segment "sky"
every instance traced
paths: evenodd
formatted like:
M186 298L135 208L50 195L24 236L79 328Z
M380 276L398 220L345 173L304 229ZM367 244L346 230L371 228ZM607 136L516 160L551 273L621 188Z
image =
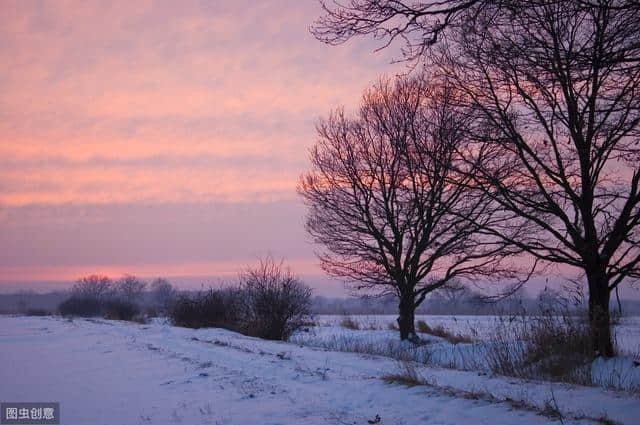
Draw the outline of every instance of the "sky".
M295 189L300 174L308 167L308 152L315 139L315 122L335 107L356 108L363 90L381 75L400 71L402 65L391 65L392 51L373 53L375 44L362 40L337 47L326 46L312 37L307 28L322 11L315 0L229 1L1 1L0 8L0 167L0 285L27 286L35 281L72 281L85 274L102 273L115 277L127 272L145 277L164 276L229 276L266 254L285 259L298 274L323 280L311 243L303 228L305 209Z
M316 40L307 29L322 12L316 0L116 1L66 1L4 0L0 1L0 273L0 292L67 287L79 277L100 272L116 279L127 272L148 279L164 275L183 287L198 287L231 278L266 255L283 260L321 295L345 295L343 283L327 278L320 269L309 237L304 230L305 208L295 189L300 175L309 168L308 151L315 141L315 123L336 107L357 108L363 91L381 76L406 72L404 65L391 62L400 55L393 46L376 53L377 42L360 38L340 46L328 46Z

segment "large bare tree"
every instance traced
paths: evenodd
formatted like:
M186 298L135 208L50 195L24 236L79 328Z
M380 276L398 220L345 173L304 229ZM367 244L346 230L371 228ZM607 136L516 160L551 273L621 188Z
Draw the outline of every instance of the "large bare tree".
M415 338L414 312L429 293L457 278L510 274L499 263L509 252L504 245L478 231L502 219L494 211L490 197L469 187L475 165L459 157L458 153L465 141L466 116L457 114L453 107L454 93L448 88L429 85L424 77L419 76L382 81L365 93L358 113L351 118L339 109L317 125L319 138L311 153L312 169L301 178L299 190L309 208L306 226L313 239L325 248L319 254L323 269L331 275L342 278L361 289L395 294L399 299L399 324L401 340Z
M469 151L495 160L485 162L474 178L476 185L500 204L505 212L512 215L510 223L529 226L532 232L516 234L506 226L492 229L500 236L544 262L570 266L585 276L589 290L589 313L596 350L607 357L613 354L609 320L610 292L623 282L640 278L640 4L636 1L575 0L571 1L535 0L509 1L447 1L435 3L364 0L353 0L346 6L327 7L327 15L318 21L313 33L325 42L342 42L356 35L373 34L388 43L400 38L406 41L405 60L433 59L449 80L465 93L469 107L480 113L469 129L476 130L477 148Z
M533 229L532 237L514 238L506 231L502 235L539 259L576 268L585 276L589 290L589 309L595 348L602 355L613 356L609 317L610 292L623 281L640 277L640 52L640 7L622 7L624 2L540 2L521 8L486 7L469 11L461 25L461 30L451 36L444 50L443 70L468 95L470 103L480 111L478 150L497 158L476 175L476 182L518 220L527 222ZM511 178L500 176L508 167ZM486 137L488 126L492 137Z

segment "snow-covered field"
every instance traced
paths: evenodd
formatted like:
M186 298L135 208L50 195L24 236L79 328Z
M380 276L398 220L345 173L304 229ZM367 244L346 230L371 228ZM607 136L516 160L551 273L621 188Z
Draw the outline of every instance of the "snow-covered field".
M350 316L328 315L316 317L316 326L293 336L291 341L302 345L344 351L376 354L418 362L426 365L491 373L492 369L492 361L496 361L494 346L497 343L498 356L506 354L501 345L504 341L495 342L495 338L498 334L509 335L518 335L517 328L531 318L525 317L512 318L493 316L416 316L416 322L423 321L432 328L443 327L450 335L466 337L461 343L448 341L447 339L419 332L423 345L404 344L399 341L397 331L389 329L396 319L394 315L358 315ZM617 349L621 356L610 360L596 359L584 372L585 378L594 384L604 387L630 391L640 394L640 316L623 317L614 328ZM509 342L511 355L517 356L520 351L527 349L522 346ZM345 321L356 324L357 329L345 328Z
M432 327L441 326L453 334L457 334L469 337L473 339L490 339L495 333L496 326L518 326L518 319L510 323L500 316L480 315L416 315L416 321L423 320ZM617 342L618 349L626 353L640 353L640 316L621 317L619 324L614 327L614 331ZM362 329L377 329L381 330L388 329L390 324L396 323L397 315L353 315L348 317L359 324ZM339 326L344 319L345 315L320 315L315 318L317 324L321 327L330 327Z
M399 372L399 362L384 357L332 351L293 344L260 340L220 329L195 330L173 327L158 321L147 325L114 321L77 319L72 321L55 317L6 317L0 317L0 401L60 401L63 425L189 424L366 424L378 418L381 425L420 424L516 424L520 425L558 423L558 419L539 414L545 407L556 406L564 416L564 424L600 423L597 418L606 417L618 423L632 425L640 423L640 399L633 395L591 387L581 387L488 376L477 372L416 366L417 373L428 384L412 387L385 383L383 377ZM338 326L324 326L338 333Z

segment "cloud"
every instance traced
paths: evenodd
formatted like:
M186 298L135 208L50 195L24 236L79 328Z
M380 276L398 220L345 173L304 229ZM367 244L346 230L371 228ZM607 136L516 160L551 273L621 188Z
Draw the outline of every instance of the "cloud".
M355 106L363 90L382 72L393 70L387 53L372 55L373 44L364 42L331 48L313 39L306 28L321 11L314 1L283 0L266 2L243 0L207 2L197 1L52 1L30 2L4 0L0 17L0 140L0 229L2 233L0 265L13 276L41 275L60 267L70 271L94 265L165 264L168 269L183 264L216 264L221 261L243 261L273 247L300 261L314 261L301 225L304 214L295 191L298 176L307 166L307 150L315 139L314 122L337 105ZM193 216L198 204L218 219L213 223ZM134 224L130 221L144 210L144 222ZM225 235L225 243L201 235Z
M299 201L263 202L254 201L250 203L216 202L172 203L144 203L52 205L36 205L0 208L0 231L5 249L0 251L0 268L7 270L14 268L27 269L31 267L58 268L71 268L81 265L98 266L105 269L113 265L133 267L164 264L169 268L182 264L245 263L269 252L292 261L305 261L313 258L311 245L307 243L303 228L304 208ZM182 274L194 274L186 266Z

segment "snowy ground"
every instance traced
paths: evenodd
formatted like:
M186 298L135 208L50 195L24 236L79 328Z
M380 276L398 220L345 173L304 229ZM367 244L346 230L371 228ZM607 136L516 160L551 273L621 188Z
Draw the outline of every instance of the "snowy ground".
M593 388L529 382L447 369L418 367L417 372L429 385L412 387L385 383L382 378L398 371L398 362L386 358L338 352L250 338L220 329L191 330L155 323L148 325L102 320L68 320L50 317L0 317L0 401L60 401L63 425L190 424L366 424L379 414L381 425L419 424L520 425L561 423L556 419L538 414L547 405L557 405L564 416L564 424L590 424L605 416L621 424L639 424L640 400L632 395Z
M293 336L292 341L301 345L343 351L378 354L391 357L415 361L426 365L490 373L492 369L490 354L496 332L510 335L527 317L516 318L512 321L504 317L488 316L418 316L415 321L424 321L432 328L441 327L447 330L451 335L468 337L468 341L460 343L452 343L446 339L422 333L418 333L424 345L403 344L399 341L397 330L389 330L389 325L395 322L396 317L391 315L351 316L316 316L316 326L309 328L309 332L300 333ZM589 375L592 383L603 387L624 390L640 394L640 321L640 317L625 317L613 328L620 357L608 360L597 359L585 373ZM346 329L342 323L346 320L357 323L358 329Z
M496 326L504 327L510 324L499 316L481 315L416 315L416 321L423 320L432 327L441 326L453 334L458 334L476 339L489 339L495 332ZM354 315L350 316L338 315L320 315L315 318L317 324L321 327L330 327L339 326L346 316L360 324L362 329L374 329L383 330L388 329L390 324L396 323L397 315ZM640 353L640 316L621 317L619 324L613 327L619 350L626 353ZM516 319L510 326L517 326L520 318Z

